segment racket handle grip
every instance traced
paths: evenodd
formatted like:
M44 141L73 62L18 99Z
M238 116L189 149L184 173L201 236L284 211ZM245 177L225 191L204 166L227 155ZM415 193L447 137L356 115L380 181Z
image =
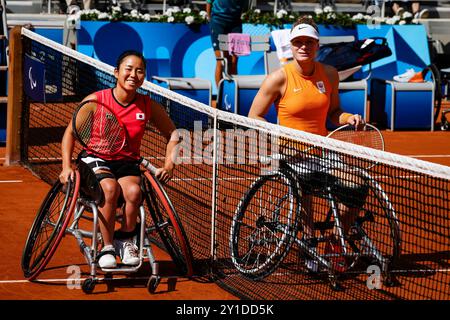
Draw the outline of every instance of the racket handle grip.
M157 169L156 167L152 165L149 161L144 158L141 158L141 160L140 164L142 165L153 174L155 174Z

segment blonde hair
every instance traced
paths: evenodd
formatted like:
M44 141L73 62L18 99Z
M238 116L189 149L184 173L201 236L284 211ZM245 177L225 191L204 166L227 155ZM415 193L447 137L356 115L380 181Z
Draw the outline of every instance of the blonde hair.
M298 25L302 24L306 24L311 26L318 32L319 32L318 27L312 18L308 16L304 15L304 16L299 17L297 21L294 24L291 29L291 31Z

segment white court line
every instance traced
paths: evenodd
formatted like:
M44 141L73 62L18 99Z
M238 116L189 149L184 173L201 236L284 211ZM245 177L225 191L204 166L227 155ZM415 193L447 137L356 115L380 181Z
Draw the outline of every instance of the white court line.
M65 279L40 279L31 281L27 280L0 280L0 284L10 284L33 283L37 283L62 282L62 283L70 281L71 285L72 284L77 281L81 282L89 278L69 278ZM450 272L450 269L446 268L441 269L436 269L402 270L391 270L390 273L410 273L414 274L419 273L445 273ZM96 281L103 282L123 280L148 280L150 277L143 277L115 276L111 278L98 277ZM366 274L365 272L361 271L347 271L346 274ZM161 278L168 279L174 278L179 279L184 279L183 277L175 276L165 276ZM276 272L271 275L276 276L284 276L287 274ZM242 275L236 274L234 275L228 275L231 277L238 277Z
M72 283L75 281L80 281L80 282L85 280L89 278L69 278L63 279L65 278L61 279L38 279L31 281L23 279L21 280L0 280L0 284L9 284L32 283L36 283L61 282L66 282L70 281ZM103 282L118 280L148 280L150 276L146 277L139 277L119 276L115 276L111 278L99 277L97 277L96 281L105 281ZM180 279L184 279L183 277L175 276L163 276L162 279L169 279L173 278Z
M0 183L21 183L24 181L22 180L0 180Z
M405 156L416 158L450 158L450 155L448 154L444 154L446 155L407 155Z
M392 270L388 272L393 273L408 273L412 274L421 273L421 274L426 273L446 273L450 272L450 269L446 268L442 269L429 269L409 270ZM367 273L363 271L355 271L349 270L351 271L346 271L345 274L354 274L367 275ZM274 276L285 276L291 273L285 273L275 272L270 275ZM229 275L229 277L239 277L242 275L240 274L236 274L232 275ZM327 273L324 271L322 271L318 273ZM406 277L409 275L405 275Z

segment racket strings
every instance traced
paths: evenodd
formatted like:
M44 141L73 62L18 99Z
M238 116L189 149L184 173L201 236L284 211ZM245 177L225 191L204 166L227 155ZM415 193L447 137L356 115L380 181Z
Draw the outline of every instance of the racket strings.
M125 132L122 126L113 113L105 107L99 104L94 108L89 105L82 106L78 112L76 121L77 125L76 129L79 137L84 145L89 149L94 152L106 155L112 155L118 153L123 147L125 143ZM83 112L82 108L85 108L89 110L88 112Z
M77 125L78 123L77 129L79 137L84 141L88 141L90 138L92 133L93 113L91 112L90 111L86 117L85 115L85 119L77 119Z
M343 126L334 131L327 136L329 137L338 140L351 143L362 146L379 150L384 150L384 140L380 131L374 127L370 125L366 124L362 130L355 130L355 127L350 125ZM340 159L340 162L351 168L351 167L355 166L353 156L343 154L335 155L334 156ZM369 169L375 166L377 164L370 161L364 161L355 167L364 167L365 169ZM324 156L330 158L330 154L334 153L329 151L324 154Z
M383 141L378 131L375 130L369 127L367 127L363 130L355 132L354 128L349 127L344 130L340 130L333 133L332 138L343 141L375 149L379 150L383 150L384 146Z

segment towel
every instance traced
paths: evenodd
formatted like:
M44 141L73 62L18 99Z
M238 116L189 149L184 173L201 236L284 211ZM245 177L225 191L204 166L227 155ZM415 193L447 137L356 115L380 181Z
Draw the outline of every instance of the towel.
M277 56L280 61L280 62L284 62L288 60L293 58L292 52L291 49L291 44L289 39L290 31L289 29L284 29L282 30L275 30L271 32L271 33L276 49Z
M228 48L229 54L237 56L242 56L249 55L251 52L250 39L250 35L241 33L229 33L228 36Z

